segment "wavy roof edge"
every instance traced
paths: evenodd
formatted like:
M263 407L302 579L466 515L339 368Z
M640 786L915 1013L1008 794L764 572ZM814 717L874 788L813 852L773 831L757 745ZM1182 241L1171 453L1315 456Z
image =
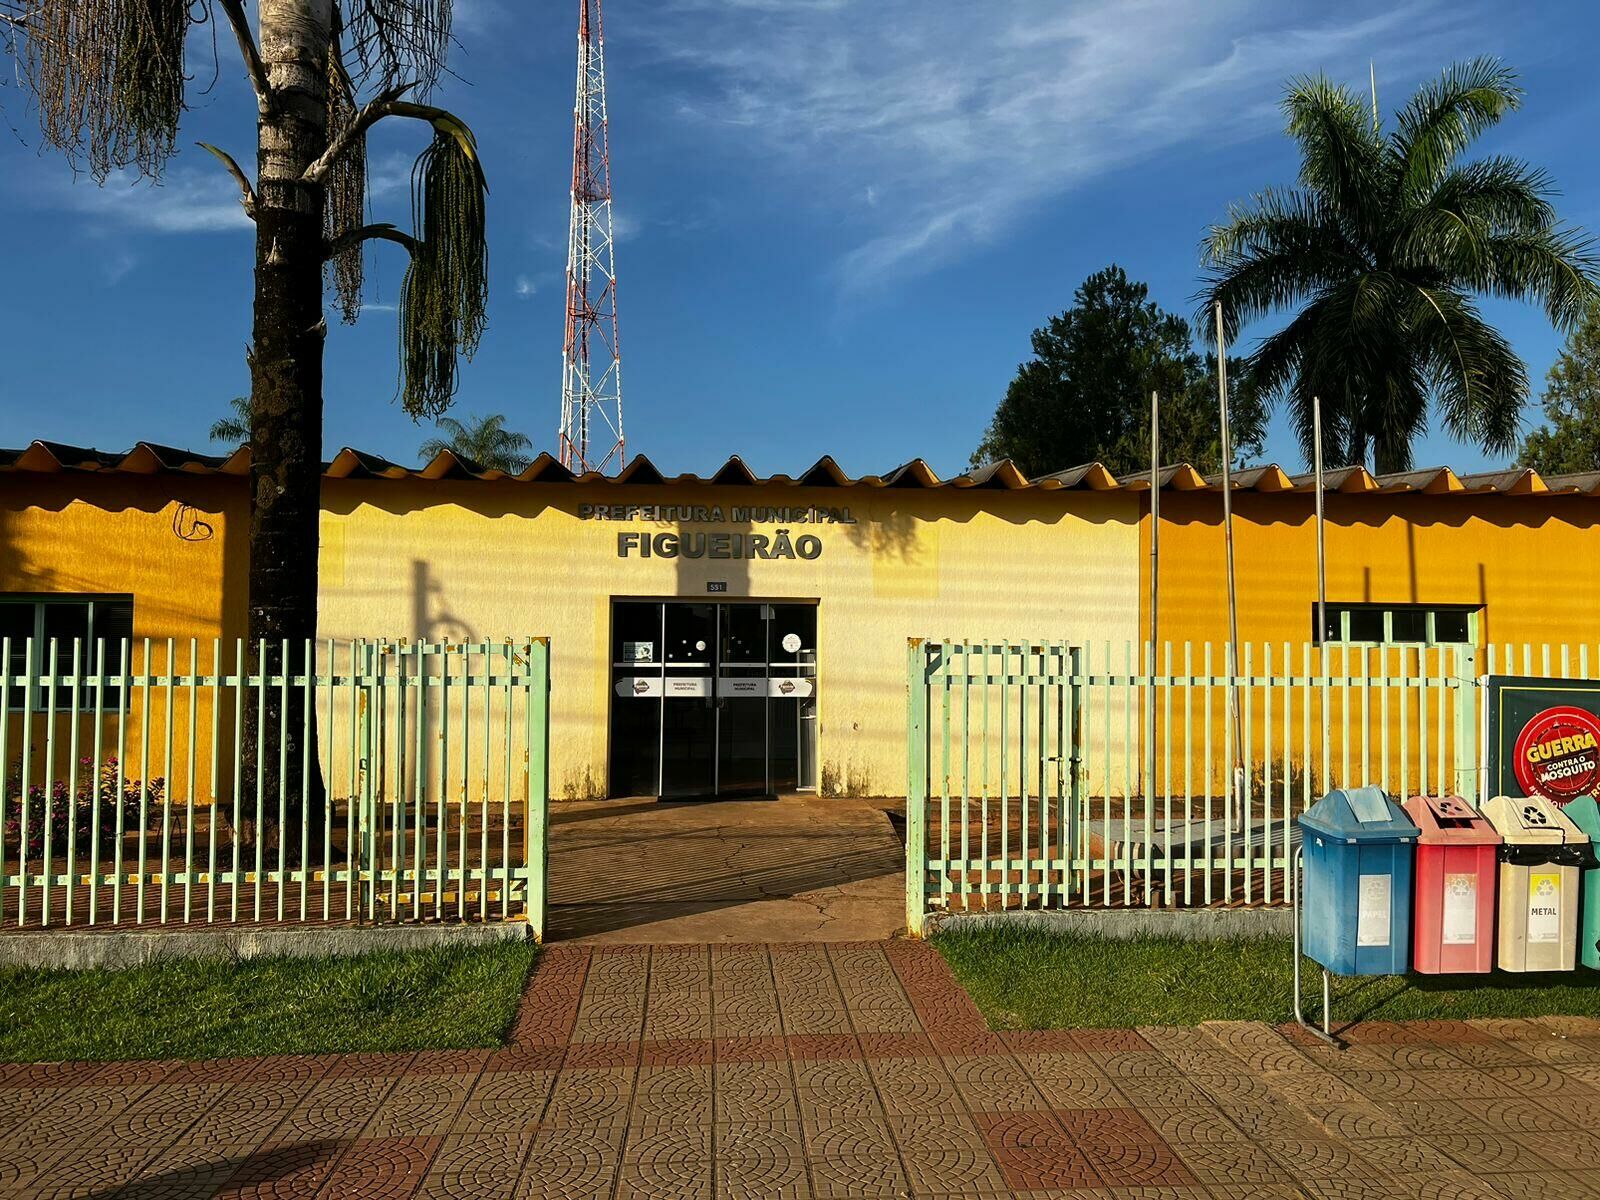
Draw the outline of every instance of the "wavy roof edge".
M1101 463L1090 463L1030 478L1007 459L943 480L924 459L915 458L882 475L848 476L828 454L799 475L758 476L735 454L710 476L664 474L645 455L634 456L615 477L595 472L574 474L547 453L541 453L523 470L514 474L485 468L446 449L419 468L405 467L373 454L345 447L323 466L325 478L512 481L517 483L606 484L614 486L785 486L789 487L1024 490L1149 491L1151 481L1145 472L1114 475ZM0 472L51 473L71 472L242 476L248 474L251 454L247 444L227 455L209 455L143 441L121 454L37 440L22 449L0 449ZM1324 491L1337 494L1410 493L1429 495L1536 494L1600 495L1600 472L1544 476L1529 467L1460 475L1445 466L1376 476L1357 466L1324 470ZM1274 493L1314 491L1311 473L1289 474L1274 463L1235 471L1234 490ZM1187 463L1163 467L1158 478L1162 491L1221 491L1221 474L1204 475Z

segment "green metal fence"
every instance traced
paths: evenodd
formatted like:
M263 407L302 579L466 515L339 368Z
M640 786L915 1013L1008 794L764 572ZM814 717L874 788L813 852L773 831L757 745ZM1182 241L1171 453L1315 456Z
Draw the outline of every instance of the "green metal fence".
M4 770L4 824L0 828L0 928L188 923L526 920L542 938L546 908L549 690L549 642L535 638L513 642L423 643L379 639L285 643L134 641L0 641L0 770Z
M1478 648L1469 645L1245 644L1234 657L1229 646L913 641L908 646L907 910L910 929L919 932L930 910L979 911L1076 906L1190 906L1286 903L1297 814L1329 788L1373 783L1401 796L1441 791L1478 796L1479 672L1531 667L1588 674L1588 649Z

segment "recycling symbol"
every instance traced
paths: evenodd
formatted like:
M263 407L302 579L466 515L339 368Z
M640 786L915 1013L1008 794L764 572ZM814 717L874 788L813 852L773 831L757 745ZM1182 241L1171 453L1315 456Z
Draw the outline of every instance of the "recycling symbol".
M1542 809L1536 805L1529 804L1524 806L1522 813L1523 825L1527 827L1544 826L1548 824L1548 819Z
M1546 899L1554 896L1556 890L1555 881L1549 878L1539 879L1533 893L1537 899Z

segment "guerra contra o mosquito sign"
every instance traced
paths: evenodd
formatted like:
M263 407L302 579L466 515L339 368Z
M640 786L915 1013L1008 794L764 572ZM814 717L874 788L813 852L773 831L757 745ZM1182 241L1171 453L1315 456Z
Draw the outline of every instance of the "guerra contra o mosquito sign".
M1586 794L1600 796L1600 681L1506 676L1488 676L1486 701L1489 795L1543 795L1559 807Z

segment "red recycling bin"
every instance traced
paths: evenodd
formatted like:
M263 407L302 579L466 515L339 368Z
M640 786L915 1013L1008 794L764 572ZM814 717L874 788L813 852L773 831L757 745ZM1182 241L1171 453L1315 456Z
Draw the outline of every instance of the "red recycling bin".
M1420 973L1488 973L1493 967L1498 848L1502 840L1491 824L1459 796L1416 796L1405 802L1404 810L1421 831L1416 851L1413 968Z

